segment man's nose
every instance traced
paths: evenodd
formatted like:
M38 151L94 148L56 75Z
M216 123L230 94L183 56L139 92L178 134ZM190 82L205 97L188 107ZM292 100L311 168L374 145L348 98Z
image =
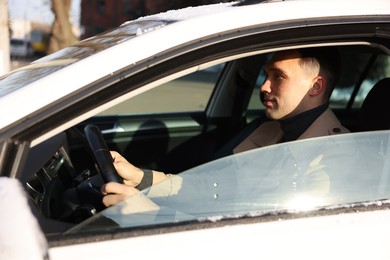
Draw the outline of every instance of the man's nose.
M271 85L269 80L267 78L262 85L260 87L260 92L266 93L270 93L271 91L270 85L271 87Z

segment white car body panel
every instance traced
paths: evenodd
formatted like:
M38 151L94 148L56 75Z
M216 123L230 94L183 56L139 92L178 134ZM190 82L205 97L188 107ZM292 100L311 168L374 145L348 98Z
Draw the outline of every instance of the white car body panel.
M52 260L91 258L95 260L102 259L125 259L129 258L144 259L156 259L160 258L179 259L186 257L193 259L241 259L246 257L258 259L299 259L304 260L321 259L325 260L332 259L372 259L379 260L390 259L390 252L388 235L390 231L390 210L381 210L373 212L364 212L288 220L284 220L252 224L246 224L196 230L120 239L114 239L109 241L50 248L49 253Z

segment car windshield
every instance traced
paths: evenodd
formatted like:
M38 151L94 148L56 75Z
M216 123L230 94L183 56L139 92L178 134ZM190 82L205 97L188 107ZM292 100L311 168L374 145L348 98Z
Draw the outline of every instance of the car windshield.
M4 96L46 76L87 57L116 45L122 42L130 40L138 35L147 33L157 28L160 28L172 22L168 21L156 21L151 20L147 21L135 21L129 22L122 26L79 42L44 57L24 67L15 70L5 75L0 77L0 97Z
M88 230L93 231L116 228L123 228L189 221L215 221L225 218L260 215L279 212L294 212L346 205L359 202L377 201L390 198L389 180L390 168L390 130L329 136L285 143L257 149L227 157L193 168L139 193L120 204L112 206L70 230L69 233L76 233Z

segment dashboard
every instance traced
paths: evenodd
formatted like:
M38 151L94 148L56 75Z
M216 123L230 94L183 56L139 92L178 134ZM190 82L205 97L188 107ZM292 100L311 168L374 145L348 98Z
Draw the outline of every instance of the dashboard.
M27 159L26 166L23 172L22 182L25 183L25 189L30 198L35 211L39 214L41 218L76 224L90 217L104 208L100 191L100 187L104 182L96 167L94 167L94 161L89 152L88 147L84 146L75 149L75 154L73 155L69 148L70 138L68 133L62 133L42 143L31 149ZM77 167L73 164L79 161L86 161L85 165ZM73 158L78 156L78 161Z

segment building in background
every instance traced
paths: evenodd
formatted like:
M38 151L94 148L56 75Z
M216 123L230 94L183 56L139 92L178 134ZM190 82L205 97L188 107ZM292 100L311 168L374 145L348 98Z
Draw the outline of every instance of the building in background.
M225 2L229 2L230 1L212 0L118 0L114 1L110 0L81 0L81 17L80 21L81 33L81 38L87 38L120 25L125 22L140 17L165 11L172 9L182 8L190 6L196 6L206 4Z

